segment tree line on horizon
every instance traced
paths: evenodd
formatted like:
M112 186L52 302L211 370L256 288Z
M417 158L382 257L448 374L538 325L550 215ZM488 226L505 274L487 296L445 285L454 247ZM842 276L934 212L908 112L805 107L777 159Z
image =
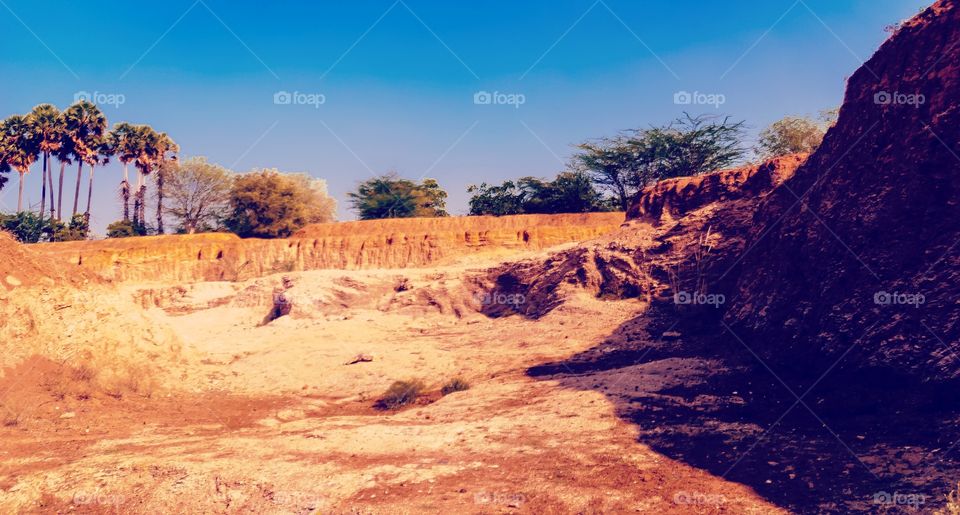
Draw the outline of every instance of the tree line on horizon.
M156 131L148 125L138 125L122 122L109 129L106 117L95 104L82 99L62 111L52 104L39 104L28 113L12 115L0 122L0 189L8 181L4 174L14 171L19 175L19 184L16 213L3 217L3 226L23 238L38 240L45 236L51 240L82 239L88 231L96 167L108 164L114 156L123 164L123 175L119 185L123 216L122 223L130 225L136 233L145 225L146 177L156 175L158 211L162 212L164 179L171 164L176 162L179 146L165 133ZM38 212L34 214L23 209L24 178L39 160L41 165L41 199ZM65 223L64 186L67 165L77 164L72 210ZM80 211L80 198L84 164L89 169L85 210ZM132 187L129 180L128 167L132 162L137 172L137 185ZM52 167L54 157L59 164L59 175L55 184ZM158 216L158 232L163 232L162 218ZM131 194L133 198L133 213L131 218L130 208ZM49 216L46 210L49 200Z
M116 157L124 167L118 190L123 217L108 226L107 237L126 237L165 233L164 219L173 221L176 233L233 232L243 237L287 237L306 224L335 221L336 201L329 195L325 181L303 174L283 173L275 169L257 169L240 174L198 156L180 160L178 145L167 135L148 126L120 122L108 131L106 118L95 104L81 100L62 112L49 103L36 106L29 114L11 116L0 122L0 189L9 180L4 174L14 171L20 175L17 213L0 216L0 229L6 229L24 242L88 239L95 169ZM626 131L617 136L579 143L568 167L551 180L529 176L494 184L469 185L469 215L547 214L626 210L637 193L660 180L709 172L745 162L749 151L743 142L745 122L726 117L685 115L665 125ZM445 203L447 194L435 179L409 180L392 172L361 182L347 197L360 220L390 218L449 216ZM815 150L836 118L836 111L827 111L817 119L787 116L761 131L758 144L753 150L756 160ZM24 177L38 161L41 166L41 200L38 213L23 210ZM66 166L77 163L71 215L66 221L63 205ZM156 224L146 222L147 180L155 185ZM86 208L80 212L80 196L84 164L88 170ZM131 187L127 169L132 162L138 175L136 185ZM54 181L53 158L59 163L59 177Z

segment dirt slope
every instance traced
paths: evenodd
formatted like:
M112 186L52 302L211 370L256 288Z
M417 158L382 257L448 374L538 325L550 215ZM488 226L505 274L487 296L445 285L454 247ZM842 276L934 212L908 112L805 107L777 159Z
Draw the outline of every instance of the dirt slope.
M760 211L726 321L742 338L758 343L757 350L766 358L783 364L820 362L833 363L849 349L845 364L887 368L887 373L906 374L926 380L955 380L960 372L960 357L949 347L960 340L960 310L956 309L960 286L960 24L960 1L942 0L906 25L851 77L837 125L828 134L821 148L787 181L769 197Z
M35 246L38 252L57 257L111 279L127 281L169 281L236 280L295 270L397 268L424 266L445 262L461 256L540 249L591 238L615 230L623 221L624 213L591 213L587 214L529 215L498 217L450 217L444 218L365 221L315 225L304 228L292 238L284 240L241 239L229 234L208 234L184 236L161 236L119 240L47 244Z
M777 158L758 164L690 177L685 177L661 181L645 190L635 199L627 213L627 220L637 219L656 223L665 217L674 218L679 217L707 204L743 198L757 198L781 184L792 176L796 170L807 158L807 154L796 154Z

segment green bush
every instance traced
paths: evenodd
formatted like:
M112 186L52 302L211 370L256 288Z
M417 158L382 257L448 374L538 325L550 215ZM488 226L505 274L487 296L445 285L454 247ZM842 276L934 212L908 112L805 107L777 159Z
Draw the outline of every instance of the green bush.
M451 380L443 386L441 390L441 394L445 396L456 392L465 391L469 389L470 387L469 383L463 379L458 377Z
M122 220L111 223L107 228L107 238L121 238L138 236L142 236L147 234L145 227L128 220Z
M417 398L424 389L426 385L420 380L413 379L405 381L395 381L380 398L376 405L381 409L396 409L415 402Z
M80 241L88 239L89 233L89 224L87 218L84 214L75 214L71 219L69 223L65 224L59 221L47 222L51 225L52 231L50 241L62 242L69 241Z

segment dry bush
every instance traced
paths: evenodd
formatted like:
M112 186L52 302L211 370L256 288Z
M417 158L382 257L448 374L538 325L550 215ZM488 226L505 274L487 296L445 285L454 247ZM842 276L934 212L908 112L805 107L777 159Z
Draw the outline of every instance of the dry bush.
M958 483L957 488L949 493L947 496L947 503L943 509L935 511L935 515L960 515L960 483Z
M395 381L381 397L377 403L377 407L381 409L396 409L415 402L420 393L425 389L425 385L423 381L415 379L404 381Z
M458 377L451 380L444 385L441 389L441 394L445 396L456 392L465 391L469 389L470 387L469 383L465 380L459 377Z

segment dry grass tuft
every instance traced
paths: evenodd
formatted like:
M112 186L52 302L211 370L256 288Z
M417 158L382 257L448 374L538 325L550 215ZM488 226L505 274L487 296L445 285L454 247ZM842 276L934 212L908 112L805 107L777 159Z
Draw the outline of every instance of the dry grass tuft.
M424 382L417 379L413 379L405 381L395 381L381 397L377 403L377 408L387 410L392 409L396 409L414 402L425 388Z
M441 394L445 396L453 393L458 392L469 390L470 386L467 381L459 377L458 377L451 380L444 385L441 389Z

